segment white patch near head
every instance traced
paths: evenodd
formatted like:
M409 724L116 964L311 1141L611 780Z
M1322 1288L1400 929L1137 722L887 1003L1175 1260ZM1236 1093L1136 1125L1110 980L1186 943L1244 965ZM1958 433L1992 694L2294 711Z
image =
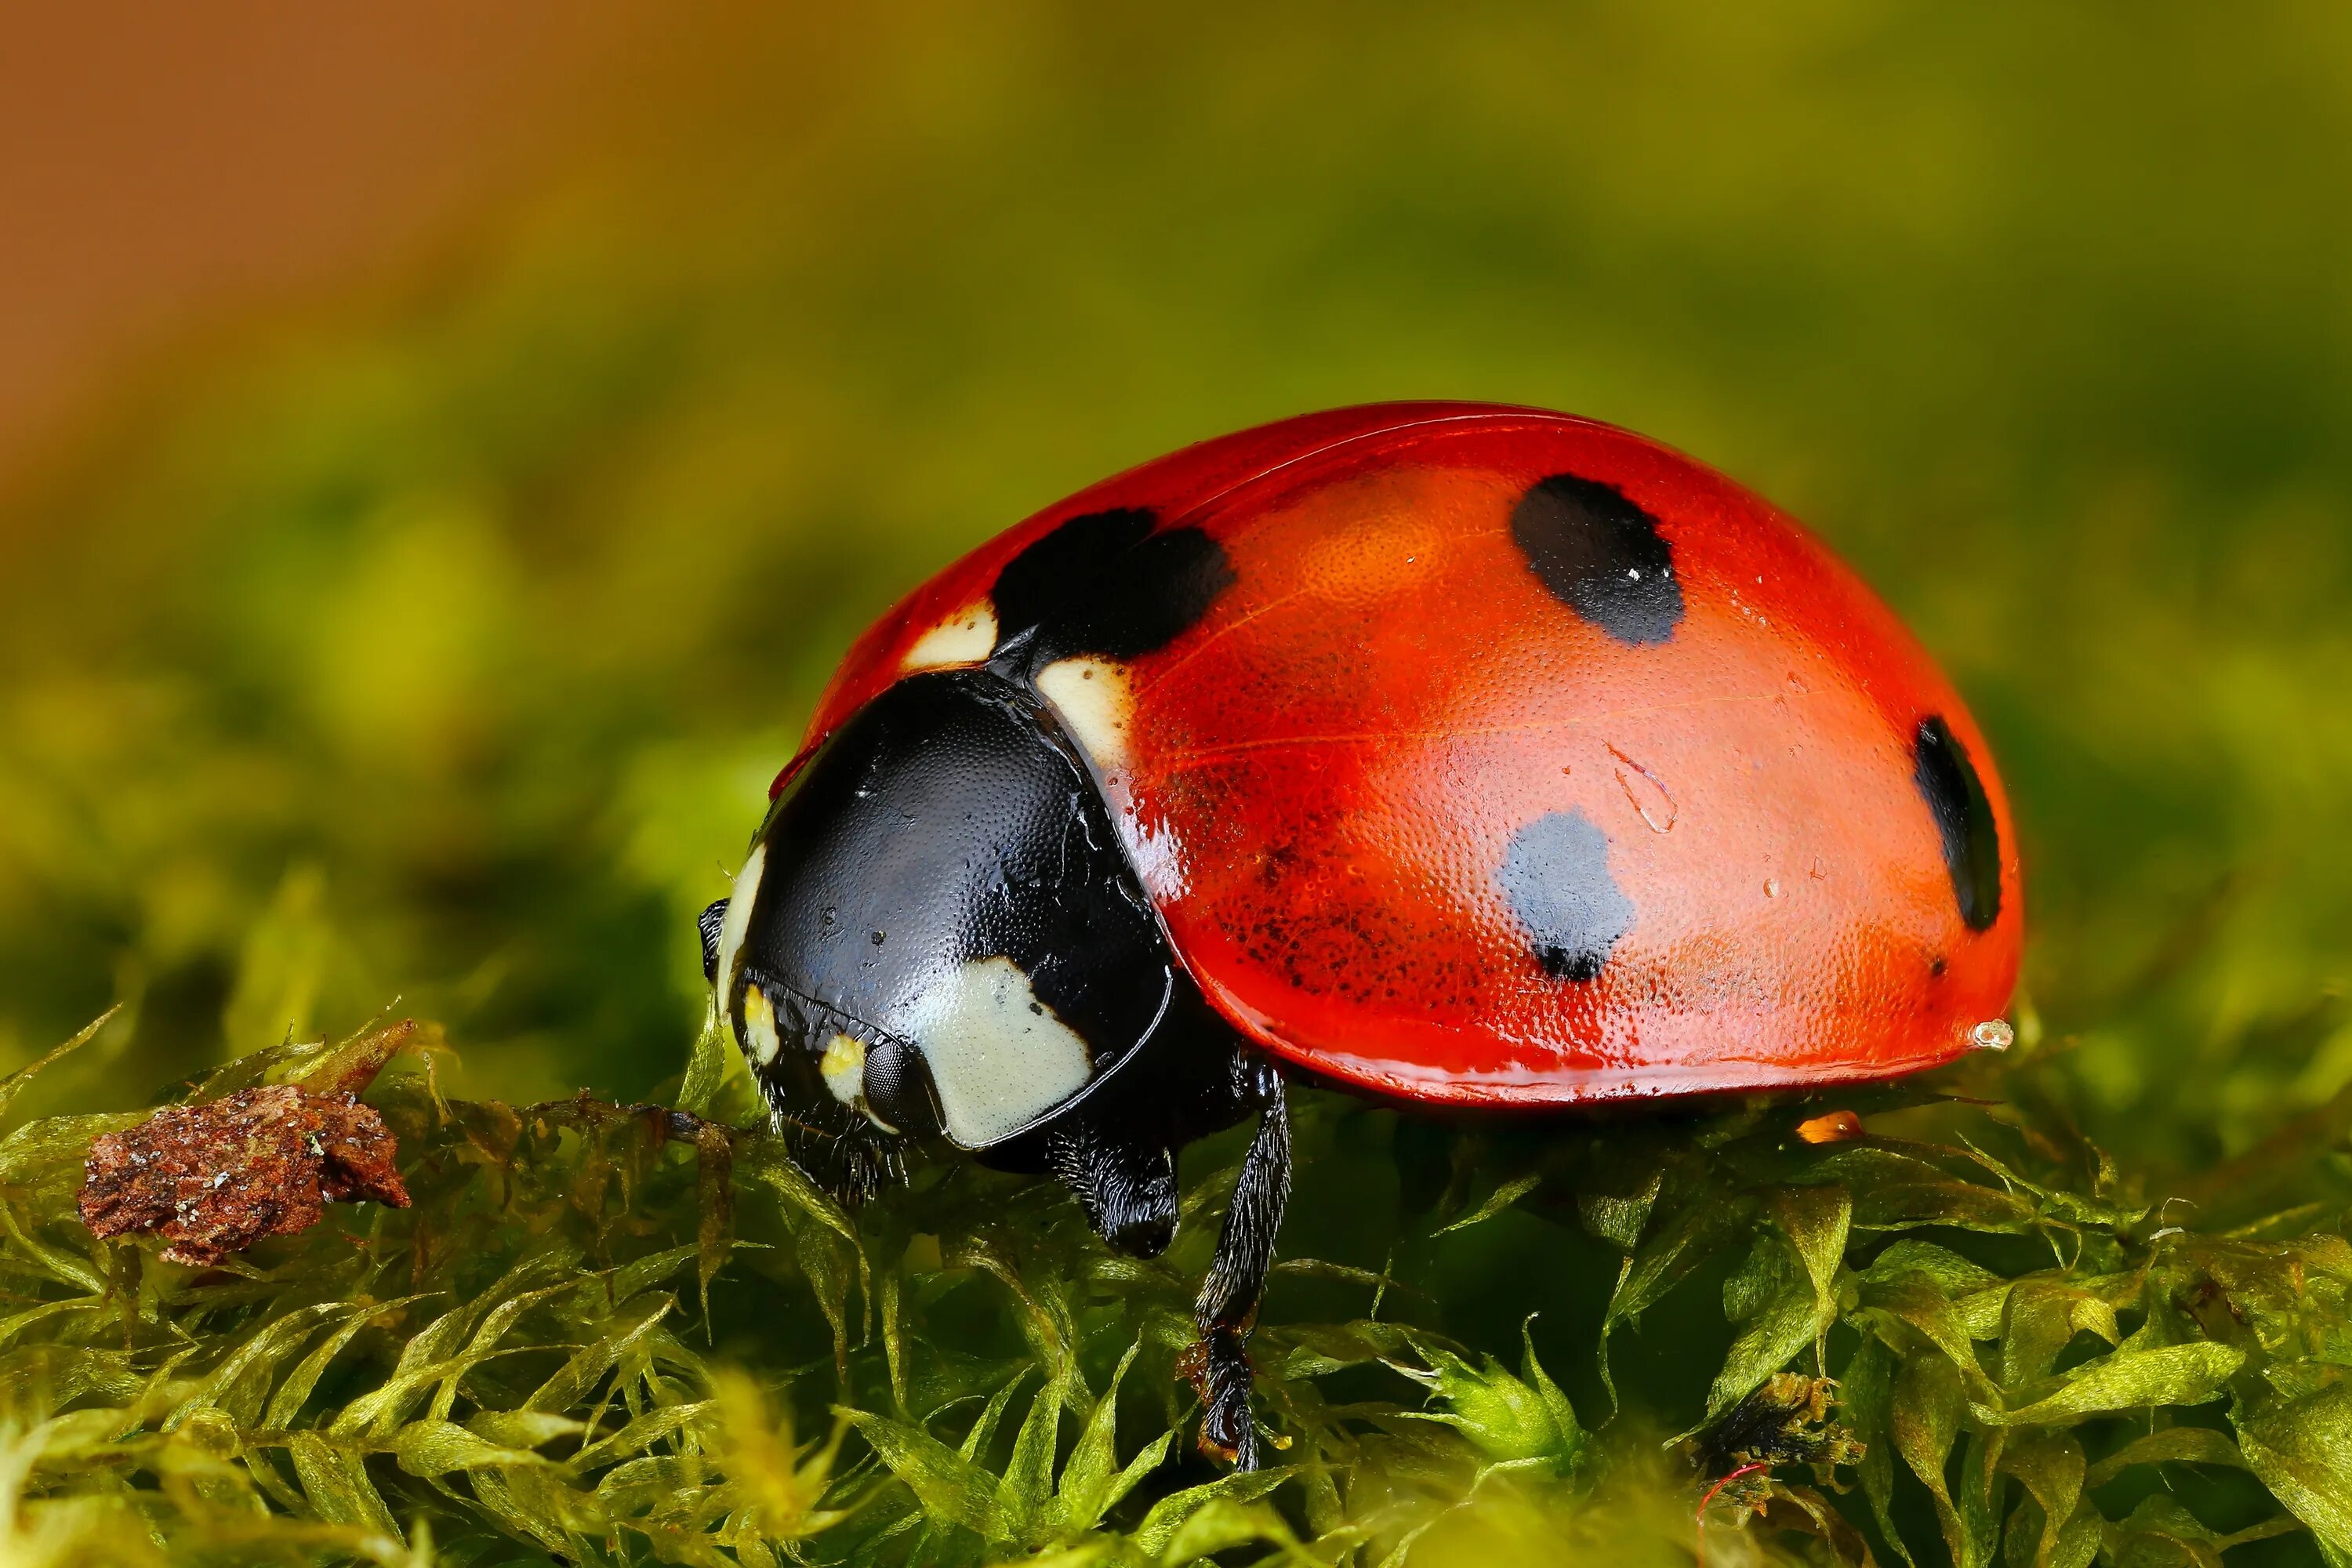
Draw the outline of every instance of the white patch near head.
M903 671L971 666L985 663L993 651L999 632L992 606L985 602L969 606L927 631L910 647L901 662Z
M763 872L765 847L764 841L755 846L735 879L720 929L714 971L714 985L720 1016L725 1018L731 1011L732 996L740 954Z
M763 1067L772 1064L779 1053L781 1045L772 1005L759 987L755 984L746 987L744 1002L745 1040L748 1052L757 1064Z
M845 1033L836 1033L831 1037L818 1065L820 1074L833 1096L843 1104L856 1105L863 1092L866 1050L863 1042Z
M895 1031L916 1045L925 1058L940 1099L946 1132L966 1149L983 1147L1033 1122L1076 1095L1089 1080L1092 1070L1086 1041L1036 999L1029 977L1007 958L994 957L964 963L929 989Z
M1036 687L1097 767L1109 773L1124 766L1133 703L1126 669L1118 664L1087 656L1060 659L1045 667L1035 678Z

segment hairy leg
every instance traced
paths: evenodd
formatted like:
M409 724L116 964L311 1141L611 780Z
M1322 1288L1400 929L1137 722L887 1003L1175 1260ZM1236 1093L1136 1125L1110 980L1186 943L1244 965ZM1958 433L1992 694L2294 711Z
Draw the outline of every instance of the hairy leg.
M1250 1403L1252 1379L1246 1347L1271 1261L1289 1189L1290 1142L1282 1076L1272 1063L1252 1055L1239 1059L1246 1091L1260 1113L1255 1135L1244 1159L1213 1260L1195 1304L1203 1358L1201 1384L1205 1407L1202 1433L1204 1444L1231 1455L1238 1469L1255 1469L1261 1462Z
M1091 1226L1114 1249L1136 1257L1155 1257L1164 1251L1174 1235L1178 1217L1175 1162L1171 1150L1128 1136L1106 1135L1088 1121L1055 1130L1045 1143L1047 1166L1076 1194Z

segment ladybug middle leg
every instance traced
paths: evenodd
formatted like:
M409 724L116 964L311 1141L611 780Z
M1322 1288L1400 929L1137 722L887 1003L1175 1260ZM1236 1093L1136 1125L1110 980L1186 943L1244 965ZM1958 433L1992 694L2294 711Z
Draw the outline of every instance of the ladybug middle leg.
M1173 1240L1179 1213L1175 1151L1193 1139L1255 1114L1257 1124L1194 1310L1201 1338L1185 1368L1204 1403L1201 1442L1245 1470L1258 1468L1260 1454L1251 1410L1252 1374L1246 1347L1268 1273L1290 1186L1290 1139L1284 1080L1275 1064L1234 1040L1215 1053L1179 1053L1181 1071L1147 1071L1046 1131L1032 1168L1050 1172L1074 1192L1092 1228L1117 1250L1137 1257L1156 1257Z
M1257 1469L1261 1460L1250 1401L1252 1374L1245 1347L1262 1297L1290 1186L1290 1141L1283 1078L1274 1064L1254 1055L1236 1058L1237 1086L1258 1109L1257 1129L1242 1166L1213 1260L1194 1304L1203 1361L1199 1382L1205 1405L1202 1432L1203 1444L1231 1455L1238 1470Z
M1290 1137L1283 1076L1275 1063L1218 1017L1189 983L1177 988L1162 1027L1104 1088L1023 1140L985 1152L981 1158L1001 1169L1049 1173L1073 1191L1091 1227L1113 1248L1135 1257L1158 1257L1174 1238L1179 1216L1177 1152L1189 1143L1255 1116L1256 1123L1208 1272L1194 1305L1201 1338L1185 1368L1204 1403L1202 1444L1249 1470L1261 1462L1250 1407L1251 1373L1246 1350L1290 1188Z

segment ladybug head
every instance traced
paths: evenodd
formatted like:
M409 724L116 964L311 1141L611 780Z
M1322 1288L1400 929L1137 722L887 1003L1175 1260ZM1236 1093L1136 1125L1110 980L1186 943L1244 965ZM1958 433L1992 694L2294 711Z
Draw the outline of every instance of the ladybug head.
M730 898L700 919L705 964L720 1010L805 1161L832 1167L850 1191L872 1184L899 1138L938 1136L968 1152L1013 1154L1095 1091L1161 1026L1182 984L1155 916L1119 852L1098 787L1051 713L1020 686L982 669L918 674L884 692L820 745L772 805Z

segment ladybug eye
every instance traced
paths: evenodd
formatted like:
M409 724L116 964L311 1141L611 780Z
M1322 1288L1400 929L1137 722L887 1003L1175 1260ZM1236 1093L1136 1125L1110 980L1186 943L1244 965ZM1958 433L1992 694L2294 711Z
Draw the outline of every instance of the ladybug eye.
M941 1130L942 1119L928 1068L920 1054L896 1039L886 1039L866 1054L863 1096L870 1115L894 1131L922 1136L935 1135Z

